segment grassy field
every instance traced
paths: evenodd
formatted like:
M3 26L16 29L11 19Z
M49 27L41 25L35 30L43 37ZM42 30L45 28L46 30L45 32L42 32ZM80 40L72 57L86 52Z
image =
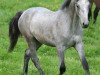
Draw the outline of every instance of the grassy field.
M17 11L24 10L28 8L33 7L40 6L48 8L54 11L56 11L60 6L63 0L0 0L0 75L21 75L23 64L23 60L24 52L27 47L27 45L24 39L21 36L15 48L14 52L10 53L7 53L7 51L9 44L8 31L9 25L8 25L10 20L15 14ZM90 68L91 75L100 75L100 20L100 13L97 21L95 25L92 24L92 22L91 20L90 24L89 28L85 29L84 30L84 35L83 39L85 46L84 45L86 57L88 61ZM58 75L59 71L59 65L58 61L57 53L55 48L48 47L44 45L38 50L38 56L40 60L41 65L45 73L45 75ZM64 75L85 75L85 73L79 60L79 58L77 52L72 48L70 48L70 49L66 51L65 56L65 60L67 68L67 70ZM29 70L28 75L39 75L38 71L37 70L34 66L32 62L30 60L29 66Z

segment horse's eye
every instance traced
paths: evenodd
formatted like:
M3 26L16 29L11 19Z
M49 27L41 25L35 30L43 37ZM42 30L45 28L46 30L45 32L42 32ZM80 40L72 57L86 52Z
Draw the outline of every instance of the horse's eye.
M78 9L79 7L79 5L75 5L77 6Z

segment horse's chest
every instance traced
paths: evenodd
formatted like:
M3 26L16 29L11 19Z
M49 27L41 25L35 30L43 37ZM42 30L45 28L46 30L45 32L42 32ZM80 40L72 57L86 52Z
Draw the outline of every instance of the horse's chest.
M69 37L63 39L63 44L68 47L72 46L73 44L74 46L74 37L73 36L69 36Z
M74 46L76 42L80 42L81 40L81 36L79 35L74 35L68 34L70 35L66 37L62 37L60 40L60 43L63 43L61 44L67 47L71 47Z

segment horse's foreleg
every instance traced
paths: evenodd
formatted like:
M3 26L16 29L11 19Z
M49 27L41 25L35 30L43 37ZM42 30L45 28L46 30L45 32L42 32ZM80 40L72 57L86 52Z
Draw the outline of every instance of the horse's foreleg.
M94 11L94 24L96 22L98 14L100 9L96 7Z
M87 62L85 56L83 48L83 44L81 43L77 43L75 47L78 52L80 59L82 63L84 69L86 73L86 75L90 75L89 67Z
M23 71L23 75L27 75L28 69L28 63L30 59L30 50L28 49L26 49L24 57L24 62Z
M65 47L58 47L57 50L58 48L58 53L60 64L60 74L58 75L62 75L66 70L65 64L64 61L64 53Z

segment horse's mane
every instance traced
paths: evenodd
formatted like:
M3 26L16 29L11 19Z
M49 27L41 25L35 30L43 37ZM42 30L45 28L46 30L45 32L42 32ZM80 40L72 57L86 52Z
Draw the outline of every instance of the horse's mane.
M66 8L70 5L71 0L65 0L61 7L61 11L62 10Z

